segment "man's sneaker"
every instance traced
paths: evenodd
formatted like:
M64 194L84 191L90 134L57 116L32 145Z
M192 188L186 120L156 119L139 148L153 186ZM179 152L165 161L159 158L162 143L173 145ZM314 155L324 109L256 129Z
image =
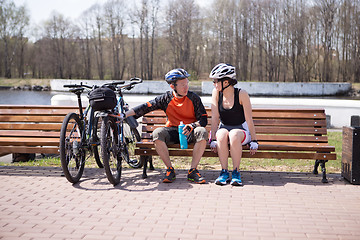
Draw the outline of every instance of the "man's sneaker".
M188 180L196 183L202 184L206 182L204 178L200 175L199 171L195 168L193 168L188 171L188 177L187 175Z
M230 182L230 179L228 170L224 169L222 169L222 170L219 177L215 180L215 184L220 185L225 185Z
M241 179L240 172L236 169L232 171L232 176L231 185L234 186L243 186L242 180Z
M176 177L175 171L173 167L169 167L166 172L165 176L163 180L164 183L172 183L173 181L174 179L175 181Z

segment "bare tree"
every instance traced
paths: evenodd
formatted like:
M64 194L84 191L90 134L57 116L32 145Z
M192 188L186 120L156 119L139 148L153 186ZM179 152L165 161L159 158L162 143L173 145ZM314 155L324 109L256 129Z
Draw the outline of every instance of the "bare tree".
M90 33L92 41L91 40L95 60L97 72L99 79L103 80L105 76L104 50L104 45L103 43L105 35L104 32L104 26L103 11L102 7L98 4L95 4L87 10L84 14L88 19L89 17L89 26L91 33Z
M199 7L195 4L194 0L169 0L169 4L166 11L167 28L167 32L168 40L171 46L173 57L173 66L181 67L185 68L189 70L192 69L191 62L191 53L192 41L194 32L194 18L199 15Z
M92 67L91 41L92 35L91 20L92 22L91 16L88 12L84 12L81 17L80 20L79 25L81 34L79 39L78 40L79 46L81 53L81 54L83 73L82 75L87 79L92 79L92 75L91 71Z
M65 19L61 14L54 12L51 18L45 25L45 38L50 39L51 44L49 47L48 52L51 58L50 64L52 64L55 74L56 78L72 78L73 76L74 61L76 60L76 54L73 43L74 39L74 34L75 32L74 27L69 20Z
M126 65L125 58L125 37L123 33L125 25L125 21L126 13L127 9L126 8L125 0L110 0L104 4L104 8L105 16L105 20L107 27L107 35L110 40L110 47L112 55L112 62L113 68L112 79L122 79Z
M322 70L322 81L326 82L330 82L333 78L332 73L333 70L331 66L333 50L332 45L333 38L334 32L334 20L336 12L338 5L337 0L320 0L316 2L319 12L319 20L322 25L322 45L324 53L324 60Z

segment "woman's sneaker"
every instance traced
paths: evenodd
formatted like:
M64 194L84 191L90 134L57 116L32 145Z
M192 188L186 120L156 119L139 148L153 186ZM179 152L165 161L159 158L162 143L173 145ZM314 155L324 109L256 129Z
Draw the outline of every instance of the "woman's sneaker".
M241 179L240 172L236 169L232 171L232 176L231 185L234 186L243 186L242 180Z
M230 182L230 179L228 170L224 169L222 169L222 170L219 177L215 180L215 184L220 185L225 185Z
M202 184L206 183L206 181L200 174L196 168L191 168L188 172L188 177L187 175L188 180L196 183Z
M176 177L175 171L173 167L169 167L166 172L165 176L163 180L164 183L172 183L173 181L174 179L175 181Z

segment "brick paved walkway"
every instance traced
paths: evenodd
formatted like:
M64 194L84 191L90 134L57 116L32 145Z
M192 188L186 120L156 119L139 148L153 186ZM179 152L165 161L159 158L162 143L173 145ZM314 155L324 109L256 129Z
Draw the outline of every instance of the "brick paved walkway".
M319 176L315 177L311 174L301 173L255 172L242 172L245 186L241 188L228 185L220 187L213 183L219 173L212 171L200 171L210 183L203 185L198 185L187 182L185 170L177 170L177 180L171 184L159 183L164 170L149 171L149 178L145 180L141 179L141 170L124 170L121 186L114 187L109 184L101 169L85 169L85 175L79 184L72 185L62 176L60 168L12 167L0 167L0 239L92 239L96 240L107 239L187 239L191 240L252 239L360 239L360 186L352 185L344 181L336 174L329 174L329 184L322 184Z

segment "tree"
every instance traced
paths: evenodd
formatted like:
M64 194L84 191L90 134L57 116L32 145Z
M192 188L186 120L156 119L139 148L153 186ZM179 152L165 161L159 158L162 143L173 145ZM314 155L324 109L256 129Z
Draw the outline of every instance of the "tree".
M316 2L319 12L319 20L321 24L322 28L322 46L324 53L324 57L322 71L322 78L321 80L325 82L329 82L333 80L332 72L333 70L331 66L333 51L332 44L334 32L334 22L336 11L338 7L337 0L320 0Z
M167 31L168 41L171 47L172 53L173 62L173 66L185 68L185 69L190 70L194 68L191 65L192 61L191 56L194 37L194 21L195 17L200 15L198 5L195 4L194 0L169 0L169 4L166 11Z
M69 20L65 19L62 15L54 11L51 19L45 23L45 38L49 39L50 45L46 46L48 47L47 52L50 58L49 64L51 64L53 69L54 69L55 77L60 78L72 78L75 64L73 63L77 60L74 42L76 29Z
M92 41L91 41L93 48L96 65L97 73L100 80L103 80L105 76L104 50L104 45L103 43L105 35L104 32L104 27L105 23L104 23L102 7L98 4L95 4L87 10L84 14L89 20L89 27L91 32L90 33Z
M125 37L123 33L125 26L125 18L127 9L126 7L125 0L110 0L105 3L104 7L105 15L104 17L107 28L107 35L110 41L110 47L112 55L112 64L113 68L112 79L122 79L125 69L126 65L125 50ZM122 61L120 61L120 56L121 54Z
M159 0L142 0L141 9L142 10L138 10L136 16L137 20L133 21L138 24L139 28L140 48L140 66L141 74L142 78L147 79L153 79L154 58L154 54L157 28L158 24Z
M29 16L24 6L16 7L13 1L2 0L0 6L0 37L2 41L4 46L4 50L3 54L5 75L3 75L7 78L12 78L12 67L14 63L14 59L19 47L21 51L19 64L23 65L18 68L20 77L23 77L24 53L24 40L25 42L24 33L26 28L29 24Z

